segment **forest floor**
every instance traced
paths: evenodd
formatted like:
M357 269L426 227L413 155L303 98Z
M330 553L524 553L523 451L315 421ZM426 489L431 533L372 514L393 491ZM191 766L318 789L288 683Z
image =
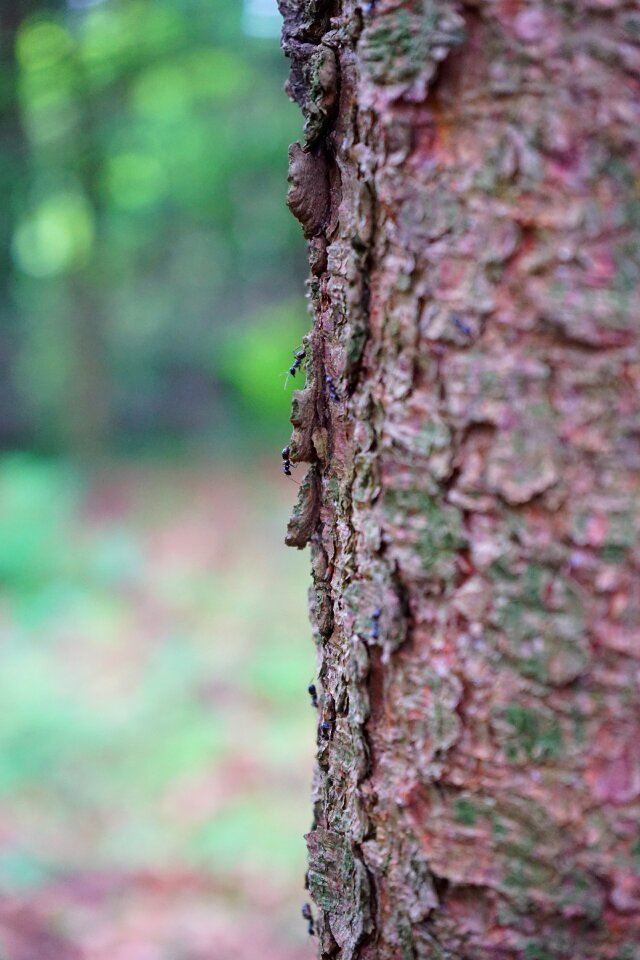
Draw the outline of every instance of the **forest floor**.
M278 463L243 469L203 463L181 467L155 463L111 466L90 478L68 465L11 455L0 464L0 960L310 960L314 952L300 914L305 864L304 834L310 823L309 791L315 720L305 691L315 666L306 613L307 557L283 547L283 534L296 487L280 475Z

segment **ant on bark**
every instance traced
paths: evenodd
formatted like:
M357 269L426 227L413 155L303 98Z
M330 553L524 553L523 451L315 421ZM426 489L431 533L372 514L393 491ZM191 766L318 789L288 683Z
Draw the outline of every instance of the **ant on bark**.
M291 471L293 469L295 469L295 464L292 464L290 458L290 450L289 446L287 446L281 450L281 455L283 463L283 471L284 475L292 479L293 479ZM297 481L292 481L297 484Z
M293 377L295 377L297 371L300 367L305 356L305 349L301 349L294 353L294 361L289 370L289 374Z
M338 402L340 399L333 378L329 375L325 375L325 382L328 388L330 399L335 402Z
M305 903L302 908L302 915L304 920L307 921L308 927L307 927L309 936L313 936L315 933L314 921L310 905L307 903Z
M311 706L316 710L318 706L318 702L317 689L314 683L310 683L307 689L310 697L311 702Z
M305 349L300 349L294 353L294 361L290 367L287 376L286 376L284 388L286 389L289 377L295 377L296 373L299 369L305 357Z
M324 703L322 713L322 721L319 728L320 738L325 741L329 741L332 737L336 713L333 697L329 695Z
M473 335L473 329L458 313L454 313L450 316L455 327L459 330L466 336L469 337Z

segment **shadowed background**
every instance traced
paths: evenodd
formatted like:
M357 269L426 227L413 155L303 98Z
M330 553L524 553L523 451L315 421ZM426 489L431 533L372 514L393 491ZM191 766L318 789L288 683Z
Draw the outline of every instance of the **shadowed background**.
M287 440L291 383L284 377L308 324L303 292L304 252L297 226L285 208L287 144L298 136L300 119L281 91L286 69L278 44L279 17L272 0L70 0L58 3L24 2L0 13L0 186L6 203L0 233L0 950L8 960L212 960L251 957L297 960L313 954L300 918L314 721L305 689L315 669L305 610L306 558L282 547L286 518L297 487L280 474L279 450Z

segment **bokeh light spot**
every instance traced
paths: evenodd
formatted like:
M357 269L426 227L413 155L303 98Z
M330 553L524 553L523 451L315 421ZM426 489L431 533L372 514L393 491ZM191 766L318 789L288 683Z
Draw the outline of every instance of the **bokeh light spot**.
M83 265L89 258L94 242L95 231L93 210L82 193L69 191L53 194L44 199L18 227L13 238L12 251L15 262L25 272L37 278L51 277Z
M33 22L26 22L18 31L16 43L16 53L18 61L25 70L38 70L47 68L61 60L70 53L73 47L73 40L70 34L61 24L46 20L40 20Z

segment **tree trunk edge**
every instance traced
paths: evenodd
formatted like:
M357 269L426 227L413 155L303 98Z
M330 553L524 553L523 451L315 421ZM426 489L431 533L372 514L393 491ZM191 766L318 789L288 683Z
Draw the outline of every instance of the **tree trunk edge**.
M290 150L289 204L309 241L313 326L305 342L306 387L294 394L290 459L311 464L288 528L287 543L312 547L311 611L321 686L308 885L317 909L321 958L488 958L637 960L640 956L640 758L638 517L640 407L638 329L640 9L614 1L453 4L444 0L378 1L281 0L284 50L293 62L288 90L305 114L304 142Z

